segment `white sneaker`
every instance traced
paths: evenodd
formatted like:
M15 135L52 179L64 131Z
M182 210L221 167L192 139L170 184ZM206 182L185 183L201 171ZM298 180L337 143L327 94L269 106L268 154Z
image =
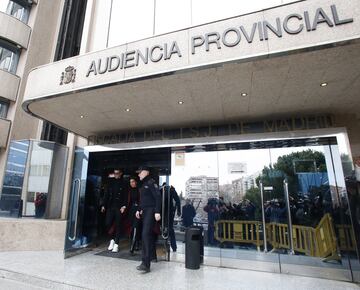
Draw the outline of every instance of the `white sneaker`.
M109 247L108 245L108 249L109 251L113 250L115 243L114 239L113 238L110 242Z
M118 244L114 244L112 251L113 252L119 252L119 249Z

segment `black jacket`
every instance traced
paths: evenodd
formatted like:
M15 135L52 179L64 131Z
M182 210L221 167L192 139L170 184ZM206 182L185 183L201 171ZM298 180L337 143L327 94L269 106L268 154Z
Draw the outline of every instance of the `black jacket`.
M149 208L153 208L155 209L155 213L160 213L161 211L161 201L159 188L157 184L155 182L150 176L146 176L143 180L140 189L139 188L140 194L140 209Z
M127 199L128 189L127 182L122 178L116 179L114 178L109 180L109 183L105 191L105 192L102 204L106 209L111 208L117 208L119 209L124 206L127 206Z
M169 192L169 197L166 195L165 199L165 203L166 205L169 204L170 206L170 210L171 212L175 212L176 209L179 215L181 215L181 203L178 194L173 186L169 186L168 185L161 187L161 191L164 189L166 193ZM170 198L170 201L167 199ZM174 203L175 201L175 205Z

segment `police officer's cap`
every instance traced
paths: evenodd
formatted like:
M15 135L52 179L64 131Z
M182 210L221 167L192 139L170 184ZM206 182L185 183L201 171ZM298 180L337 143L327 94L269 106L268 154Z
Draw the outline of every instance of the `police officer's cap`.
M148 166L142 165L143 166L139 166L139 168L135 171L138 173L139 173L144 170L149 171L150 171L150 168Z

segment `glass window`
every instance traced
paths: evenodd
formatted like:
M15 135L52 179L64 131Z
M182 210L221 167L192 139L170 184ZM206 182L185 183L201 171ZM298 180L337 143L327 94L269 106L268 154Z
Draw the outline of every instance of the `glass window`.
M44 142L32 141L31 151L29 155L30 160L29 165L29 171L26 190L27 194L24 200L24 208L23 215L30 217L57 219L61 216L63 193L66 169L67 148L52 142Z
M356 234L352 231L351 214L346 193L343 165L349 158L344 150L340 150L335 137L330 138L285 140L209 145L200 145L172 148L171 172L169 183L175 187L180 199L182 210L182 217L175 217L173 226L178 240L177 247L177 254L184 254L184 228L194 225L199 226L204 234L204 263L242 269L246 260L246 267L278 272L281 264L281 271L325 278L331 270L333 278L350 280L350 270L346 258L350 257L353 261L357 261L356 244ZM350 196L353 202L358 197L355 186Z
M5 41L1 40L0 41L0 69L7 71L14 74L16 73L16 71L19 59L20 51L17 47Z
M21 211L21 196L24 177L26 164L28 155L29 141L11 141L10 146L3 184L2 190L0 198L0 216L18 216Z
M30 8L28 1L16 0L12 1L0 0L0 11L12 16L16 18L25 23L29 22L28 21Z
M23 140L25 141L12 141L10 145L3 184L2 190L0 193L0 217L14 217L25 216L30 217L56 219L60 218L62 208L66 169L66 164L68 151L67 147L51 142ZM24 181L25 175L27 179Z
M8 103L0 100L0 118L1 118L5 119L7 116L8 107Z

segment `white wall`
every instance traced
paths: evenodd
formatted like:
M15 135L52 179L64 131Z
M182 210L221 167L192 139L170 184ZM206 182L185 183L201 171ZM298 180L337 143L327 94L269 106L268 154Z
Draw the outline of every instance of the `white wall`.
M154 2L150 0L113 0L109 38L109 47L119 45L125 43L134 41L148 37L153 35L154 15Z
M233 0L100 0L93 0L94 6L88 5L86 13L91 16L90 26L87 30L85 26L84 32L91 34L82 36L88 41L82 44L87 46L86 52L99 50L109 47L115 46L156 35L165 33L226 18L292 2L296 2L299 0L253 0L249 1Z

